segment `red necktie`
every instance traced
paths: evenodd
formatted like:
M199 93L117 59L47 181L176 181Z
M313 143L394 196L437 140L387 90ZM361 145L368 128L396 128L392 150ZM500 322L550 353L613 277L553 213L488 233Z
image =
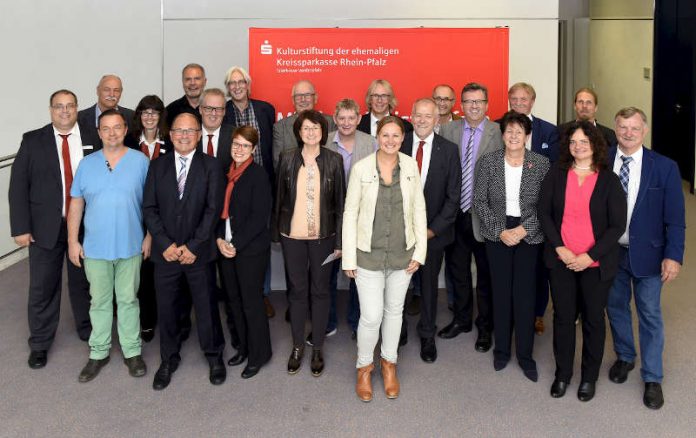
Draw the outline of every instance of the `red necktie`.
M420 174L422 168L423 152L423 147L425 143L425 141L420 141L419 144L416 156L416 160L418 165L419 171Z
M63 161L64 173L64 185L65 191L64 195L65 201L65 215L67 219L68 214L69 206L71 198L70 193L71 185L73 180L73 176L71 164L69 147L68 138L70 134L58 134L62 139L62 151L61 153Z
M145 142L141 142L140 147L142 153L145 154L148 159L150 158L150 155L148 146Z
M214 151L213 146L212 139L214 135L208 134L207 154L214 157Z

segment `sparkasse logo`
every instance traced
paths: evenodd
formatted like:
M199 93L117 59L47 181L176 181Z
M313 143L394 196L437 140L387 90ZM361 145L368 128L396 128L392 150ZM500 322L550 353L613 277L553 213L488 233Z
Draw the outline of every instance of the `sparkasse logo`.
M264 40L264 42L260 47L260 53L264 55L271 55L272 53L272 45L268 43L270 42L268 40Z

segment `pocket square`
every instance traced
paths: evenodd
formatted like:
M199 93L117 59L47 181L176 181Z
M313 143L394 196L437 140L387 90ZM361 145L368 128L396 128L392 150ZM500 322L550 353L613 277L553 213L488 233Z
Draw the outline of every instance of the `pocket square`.
M549 147L550 146L546 143L542 143L542 149L548 149Z

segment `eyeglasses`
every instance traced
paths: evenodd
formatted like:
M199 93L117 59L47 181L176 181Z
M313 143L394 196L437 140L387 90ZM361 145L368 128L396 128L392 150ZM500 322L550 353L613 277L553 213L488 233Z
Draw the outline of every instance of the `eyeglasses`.
M378 100L387 100L391 98L391 95L389 94L372 94L369 96L373 99Z
M51 108L56 111L61 112L68 110L66 111L72 111L76 109L77 108L77 104L73 103L70 103L66 104L55 104L51 105Z
M160 113L160 111L154 110L146 110L141 113L141 117L146 118L150 118L159 117Z
M301 94L295 94L293 95L293 99L296 101L309 100L313 99L315 95L315 93L303 93Z
M479 99L477 100L467 99L462 101L463 104L468 105L476 106L481 105L488 102L486 99Z
M230 81L226 84L230 87L243 87L247 85L247 81L243 79L242 80L234 81Z
M309 132L314 132L322 130L320 126L303 126L300 130L306 133Z
M177 129L172 129L171 128L170 133L175 136L183 136L196 135L194 134L200 131L200 129L196 129L188 128L189 129L175 128Z
M446 103L453 102L457 99L446 97L441 97L437 96L439 97L433 97L433 100L437 103Z
M112 132L118 132L122 131L125 127L124 125L114 125L113 127L105 126L99 127L99 131L103 133L108 134Z
M222 107L221 107L202 106L203 112L206 114L220 114L224 112L226 108Z
M235 149L244 149L248 150L253 148L254 145L250 143L246 144L247 143L241 143L234 141L232 143L232 148Z

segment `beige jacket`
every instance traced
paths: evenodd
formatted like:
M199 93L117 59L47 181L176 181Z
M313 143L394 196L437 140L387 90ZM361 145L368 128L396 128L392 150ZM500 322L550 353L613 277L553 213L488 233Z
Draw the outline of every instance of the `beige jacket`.
M376 167L376 152L361 160L353 166L350 176L346 197L343 220L342 270L357 270L357 249L366 252L370 252L374 219L379 186L379 177ZM427 219L425 202L416 160L399 152L400 182L404 207L405 234L407 249L415 247L412 259L421 264L425 263L427 244Z

